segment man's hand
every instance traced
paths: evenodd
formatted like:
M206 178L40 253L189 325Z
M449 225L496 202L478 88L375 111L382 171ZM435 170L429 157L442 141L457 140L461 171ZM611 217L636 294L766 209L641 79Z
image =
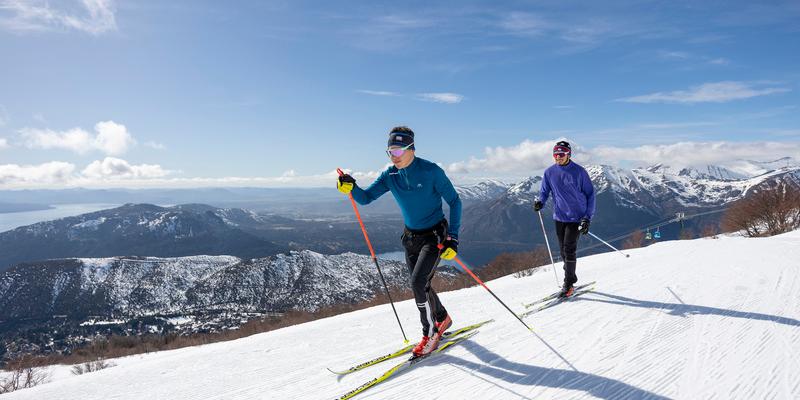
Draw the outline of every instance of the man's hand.
M448 236L446 240L442 242L440 257L445 260L452 260L457 254L458 240Z
M536 200L534 203L534 211L537 212L538 212L542 209L544 205L543 204L540 200Z
M350 194L356 181L353 177L348 174L343 174L338 177L337 185L337 189L344 194Z
M590 223L589 219L585 218L582 218L579 223L578 230L580 233L586 235L589 231L589 227Z

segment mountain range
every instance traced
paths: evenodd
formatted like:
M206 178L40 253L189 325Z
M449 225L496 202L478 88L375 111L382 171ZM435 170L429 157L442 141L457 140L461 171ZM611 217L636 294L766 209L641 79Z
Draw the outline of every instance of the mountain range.
M677 239L682 229L690 229L698 233L707 225L718 226L725 206L742 198L752 191L784 184L800 187L800 165L789 159L781 159L770 163L752 163L746 168L758 174L749 176L719 167L709 166L702 169L677 169L661 164L643 168L626 169L605 165L586 166L596 191L596 212L591 224L592 232L604 238L616 237L655 223L675 218L677 213L684 213L683 220L661 228L662 238ZM476 263L485 263L501 251L524 251L545 243L540 223L532 205L539 192L542 177L531 177L515 184L501 185L495 181L457 190L471 201L464 207L461 232L462 252ZM552 244L556 241L552 231L552 200L541 213ZM578 249L596 241L583 235ZM493 197L487 193L499 193ZM479 192L478 187L486 188Z
M132 256L171 257L198 255L230 255L244 259L266 257L294 250L310 250L325 254L349 252L366 253L366 245L347 201L338 196L328 201L350 209L344 214L334 213L323 216L284 215L277 212L218 207L201 204L186 204L169 207L161 207L149 204L127 204L121 207L31 225L0 233L0 271L19 263L54 258ZM604 165L586 166L597 192L597 211L592 222L592 232L603 237L615 237L683 213L687 218L682 222L662 227L663 239L675 239L683 227L698 231L705 225L717 225L722 214L714 212L741 198L755 188L773 186L779 183L797 185L800 180L800 166L785 158L768 163L741 162L736 171L714 166L697 169L675 169L661 164L643 168L625 169ZM491 180L456 188L464 204L463 210L460 251L465 258L478 265L484 264L501 252L528 250L544 243L537 215L532 211L532 202L538 194L541 177L532 177L512 184ZM403 220L389 195L383 197L376 213L366 214L374 205L360 207L372 243L379 253L402 250L399 243ZM551 201L542 213L546 229L551 230ZM270 195L283 198L298 194L289 189L280 197L274 188ZM295 202L299 204L309 200L300 196ZM741 171L750 171L756 175L747 175ZM694 218L698 214L711 214Z

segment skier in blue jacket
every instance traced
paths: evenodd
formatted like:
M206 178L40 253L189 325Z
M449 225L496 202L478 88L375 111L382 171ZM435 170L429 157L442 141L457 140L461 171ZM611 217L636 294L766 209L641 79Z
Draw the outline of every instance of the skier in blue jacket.
M440 167L434 163L415 156L414 132L404 125L391 129L389 136L387 153L393 165L386 170L365 190L357 186L353 177L346 174L339 177L337 188L344 194L352 193L354 200L363 205L371 203L389 190L395 198L403 214L405 226L402 242L405 249L406 260L411 276L411 285L420 314L423 330L423 338L412 351L417 356L427 354L437 348L442 335L453 322L430 285L440 258L448 260L456 257L461 215L461 201L451 182ZM442 210L442 198L450 206L449 225ZM439 244L443 245L442 250L437 249Z
M578 234L588 234L590 222L595 212L595 191L587 171L571 159L571 145L565 141L560 141L553 147L553 156L556 163L545 170L538 199L534 203L534 211L539 212L543 207L552 192L554 207L553 219L555 223L565 275L560 297L572 296L574 284L578 281L575 271L577 258L576 254L577 248Z

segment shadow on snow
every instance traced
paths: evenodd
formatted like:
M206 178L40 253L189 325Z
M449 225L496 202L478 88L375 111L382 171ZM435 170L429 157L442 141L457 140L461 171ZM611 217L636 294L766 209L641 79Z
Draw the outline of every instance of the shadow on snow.
M670 315L684 317L700 314L758 320L769 321L791 326L800 326L800 321L790 318L772 315L753 312L747 312L711 307L680 303L669 303L634 299L622 296L595 291L591 291L592 294L608 298L604 299L593 297L582 297L574 299L576 300L597 302L643 308L650 308L664 310L668 310Z
M429 365L434 365L447 363L469 372L474 376L478 377L482 374L517 385L537 386L572 390L585 392L595 397L605 399L655 399L659 400L668 398L625 383L621 381L593 374L567 369L548 368L509 361L484 347L472 341L466 341L459 346L465 348L479 358L482 363L471 362L448 354L435 358ZM483 379L521 398L532 398L499 385L495 382Z

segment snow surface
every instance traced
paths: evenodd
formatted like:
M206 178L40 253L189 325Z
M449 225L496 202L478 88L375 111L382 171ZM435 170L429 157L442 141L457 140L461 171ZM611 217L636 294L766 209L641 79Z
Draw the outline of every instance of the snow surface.
M800 231L769 238L728 237L666 242L631 251L630 259L613 252L579 259L578 270L580 282L599 281L596 291L526 318L536 333L529 332L480 286L439 295L458 327L492 317L497 321L481 328L475 337L360 395L355 399L594 399L800 399ZM345 368L371 357L385 354L401 346L403 340L388 304L228 342L116 359L114 368L72 377L66 365L53 368L53 382L1 396L7 399L334 399L378 375L397 362L393 360L341 378L324 368ZM552 271L546 268L526 278L505 277L486 284L513 309L522 311L521 303L537 299L557 288ZM415 341L421 332L413 300L396 303L405 330Z

